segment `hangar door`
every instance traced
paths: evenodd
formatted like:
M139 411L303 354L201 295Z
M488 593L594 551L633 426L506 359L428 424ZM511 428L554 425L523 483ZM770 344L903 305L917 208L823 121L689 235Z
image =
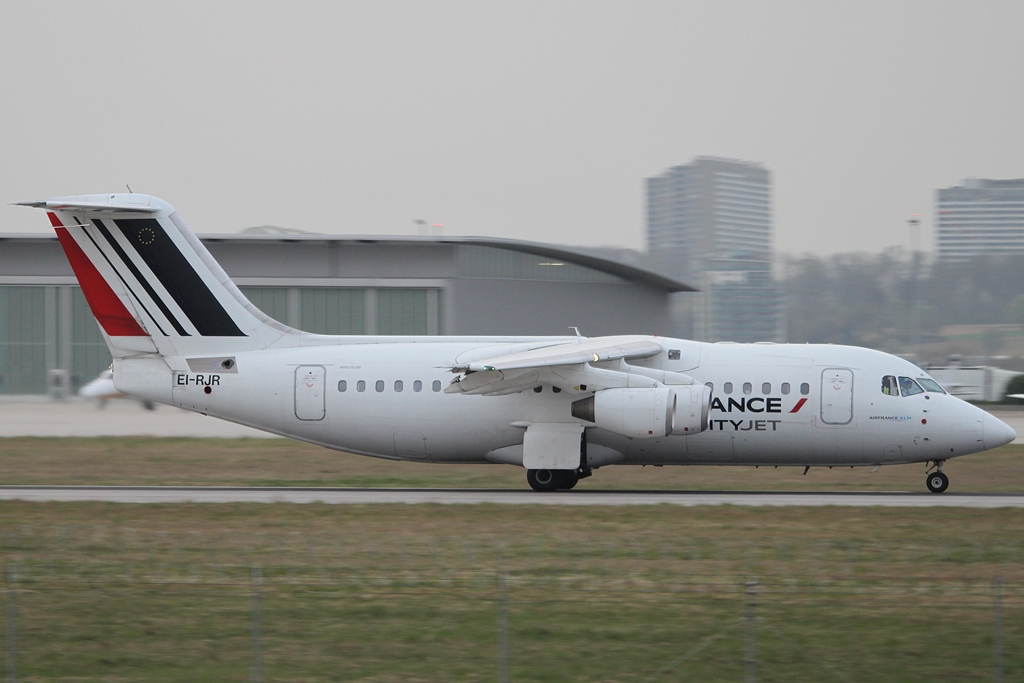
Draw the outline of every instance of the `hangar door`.
M840 368L829 368L822 371L821 388L821 419L824 424L837 425L849 424L853 417L853 375L852 370Z
M325 366L313 365L304 365L296 368L295 375L295 415L299 420L314 421L322 420L325 416Z

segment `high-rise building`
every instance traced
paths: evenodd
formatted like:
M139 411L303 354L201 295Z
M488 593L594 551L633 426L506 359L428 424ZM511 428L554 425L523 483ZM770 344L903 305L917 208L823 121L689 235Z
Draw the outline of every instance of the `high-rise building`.
M1024 252L1024 179L995 180L969 178L962 185L937 190L937 243L938 259L945 261L964 261L980 255L1014 253Z
M782 288L772 278L772 230L771 173L760 164L710 157L699 157L689 164L674 167L655 177L647 179L647 240L650 253L669 266L674 277L701 289L700 300L693 310L694 335L700 339L711 341L782 341L784 337Z
M660 254L671 252L678 254L681 272L693 271L695 275L703 270L702 262L708 255L746 252L768 256L771 252L772 225L770 172L759 164L711 157L699 157L689 164L673 167L656 177L647 179L648 247L651 253Z

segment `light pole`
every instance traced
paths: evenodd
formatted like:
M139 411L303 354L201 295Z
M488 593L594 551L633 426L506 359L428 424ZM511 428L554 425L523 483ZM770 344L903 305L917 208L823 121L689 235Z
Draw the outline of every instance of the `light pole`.
M919 253L920 229L920 214L916 213L908 217L908 222L912 270L912 275L910 298L911 309L910 322L910 342L915 355L919 352L921 319L920 315L918 289L918 281L920 265Z

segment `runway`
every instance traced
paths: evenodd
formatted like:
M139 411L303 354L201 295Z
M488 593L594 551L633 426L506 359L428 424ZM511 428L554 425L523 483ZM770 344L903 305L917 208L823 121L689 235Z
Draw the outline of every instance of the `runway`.
M319 503L343 505L407 504L478 505L483 504L516 505L611 506L652 505L668 504L687 507L728 505L745 506L798 507L803 506L878 507L1024 508L1024 494L837 493L819 492L590 491L586 490L543 494L525 490L469 489L322 488L153 487L0 486L0 500L16 500L42 502L103 502L148 504L212 503L281 503L300 504Z

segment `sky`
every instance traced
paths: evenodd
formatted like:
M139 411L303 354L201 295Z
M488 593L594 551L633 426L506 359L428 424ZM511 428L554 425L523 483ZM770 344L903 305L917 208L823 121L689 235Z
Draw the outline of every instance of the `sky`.
M922 214L921 247L932 247L935 191L971 177L1024 178L1024 4L1018 0L834 0L780 1L687 0L341 1L177 0L173 2L38 1L4 3L0 37L0 233L47 232L42 213L8 203L58 196L131 190L164 198L197 233L235 233L252 226L271 225L332 234L419 235L422 220L444 234L502 237L583 246L645 247L644 179L704 154L761 163L772 172L776 251L787 254L875 251L911 245L909 215Z

